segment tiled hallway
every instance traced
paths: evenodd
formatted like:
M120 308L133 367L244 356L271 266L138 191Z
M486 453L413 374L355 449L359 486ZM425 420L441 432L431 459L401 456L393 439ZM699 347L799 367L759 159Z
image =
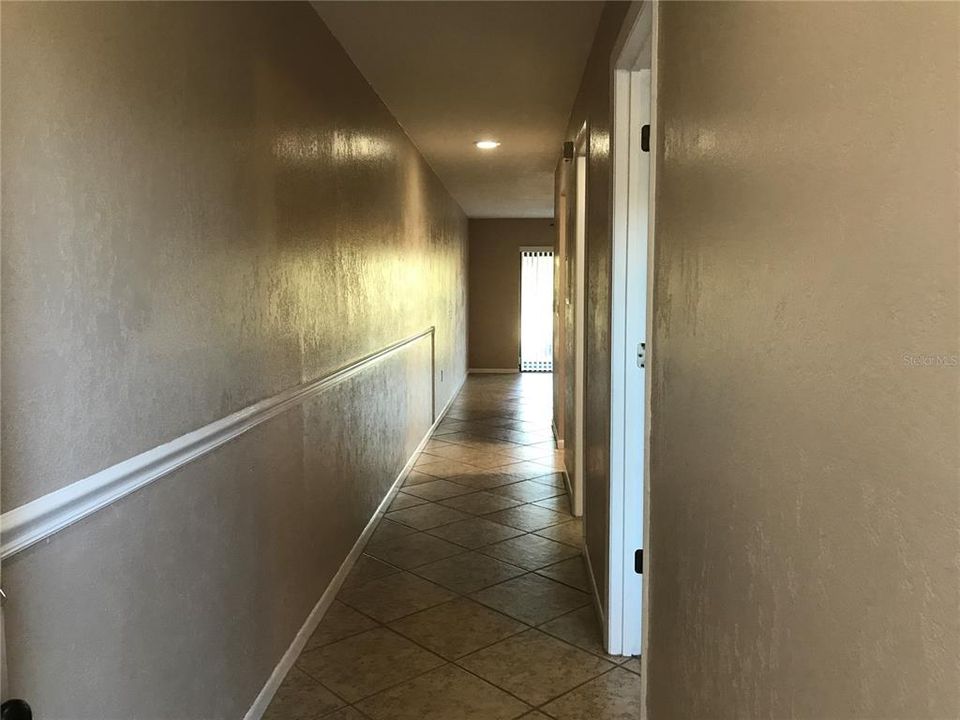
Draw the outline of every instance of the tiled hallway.
M551 379L549 375L472 375L408 477L332 606L278 692L265 717L274 720L408 720L505 720L512 718L574 720L626 720L639 717L640 693L639 660L605 656L581 554L581 522L571 516L551 429Z

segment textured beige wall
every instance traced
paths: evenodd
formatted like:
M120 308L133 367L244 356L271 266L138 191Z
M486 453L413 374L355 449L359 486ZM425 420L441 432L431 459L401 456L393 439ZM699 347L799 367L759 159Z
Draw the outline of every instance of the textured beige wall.
M315 400L273 419L213 453L4 563L11 692L28 698L43 718L241 718L430 422L431 386L436 383L438 409L451 396L466 369L466 219L311 8L298 3L6 3L2 10L2 354L3 510L7 510L436 324L436 378L431 375L430 340L420 341Z
M566 139L573 141L585 122L587 127L586 303L585 308L585 448L584 517L585 537L602 604L606 607L609 515L609 444L611 239L610 214L611 201L610 122L610 55L630 3L608 2L603 12L578 95L570 117ZM567 467L573 467L573 371L566 375L568 404L565 445ZM568 367L573 369L573 302L567 312ZM573 228L574 213L571 201L568 216L570 225L568 254L572 261L576 256L576 238ZM568 198L575 198L574 171L568 164L565 177L569 179Z
M519 363L520 321L520 246L553 246L555 242L555 230L552 219L470 219L469 225L469 368L517 369Z
M957 440L960 436L958 194L960 4L954 3L743 3L663 3L660 58L660 114L653 380L651 579L649 706L651 718L912 718L960 718L960 487ZM921 365L937 355L949 365Z

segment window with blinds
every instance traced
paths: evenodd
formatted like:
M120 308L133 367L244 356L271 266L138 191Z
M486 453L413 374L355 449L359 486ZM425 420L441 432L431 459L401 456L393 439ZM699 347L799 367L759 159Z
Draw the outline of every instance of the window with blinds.
M554 254L552 248L527 248L521 250L521 299L520 338L520 371L525 372L552 372L553 366L553 260Z

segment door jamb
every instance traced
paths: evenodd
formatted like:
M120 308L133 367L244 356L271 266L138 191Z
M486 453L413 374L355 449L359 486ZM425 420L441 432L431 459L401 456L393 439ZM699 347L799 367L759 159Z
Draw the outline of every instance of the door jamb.
M582 517L584 513L585 433L585 385L586 359L585 336L586 301L586 256L587 234L588 170L587 126L585 122L577 135L575 142L574 165L574 269L575 273L574 290L574 461L572 510L575 517Z

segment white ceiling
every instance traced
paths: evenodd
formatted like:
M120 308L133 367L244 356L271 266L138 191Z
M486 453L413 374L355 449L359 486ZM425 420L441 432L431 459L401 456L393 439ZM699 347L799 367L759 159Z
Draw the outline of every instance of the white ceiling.
M602 2L315 2L314 7L469 217L549 217L553 215L553 178L568 119L602 9ZM503 143L499 149L483 152L473 147L476 140L490 137Z

